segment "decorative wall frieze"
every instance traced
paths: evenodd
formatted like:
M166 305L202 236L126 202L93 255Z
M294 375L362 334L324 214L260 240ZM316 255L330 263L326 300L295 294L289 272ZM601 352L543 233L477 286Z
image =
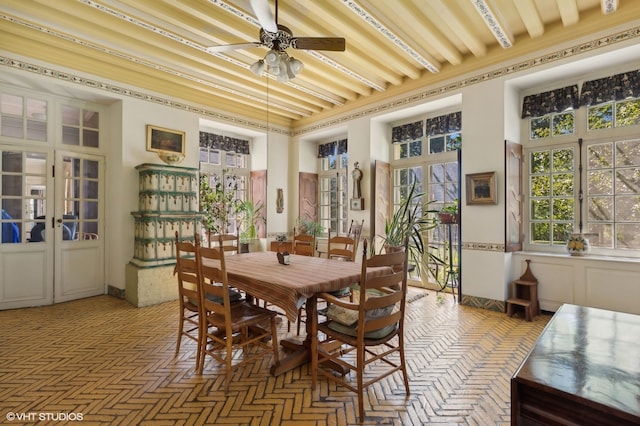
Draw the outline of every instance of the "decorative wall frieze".
M494 243L472 242L464 242L461 244L463 250L489 251L498 252L505 252L505 243Z

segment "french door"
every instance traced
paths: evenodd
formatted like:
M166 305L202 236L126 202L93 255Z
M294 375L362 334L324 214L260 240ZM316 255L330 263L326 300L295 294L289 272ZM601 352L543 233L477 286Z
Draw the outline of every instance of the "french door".
M0 309L42 305L61 302L105 293L103 187L104 157L58 150L22 150L12 146L0 146L0 200L2 208L2 243L0 247Z

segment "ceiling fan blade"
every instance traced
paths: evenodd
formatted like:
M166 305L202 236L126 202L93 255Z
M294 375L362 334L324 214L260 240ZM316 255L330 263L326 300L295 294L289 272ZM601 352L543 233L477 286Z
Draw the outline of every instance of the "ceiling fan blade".
M275 18L271 11L268 0L250 0L251 7L254 13L262 28L267 31L273 33L277 33L278 29Z
M209 52L214 53L229 51L239 49L243 49L257 47L262 46L262 43L258 42L251 42L249 43L240 43L224 45L214 46L208 47L205 49Z
M345 38L317 37L294 37L291 41L291 46L297 49L316 50L339 51L345 51Z

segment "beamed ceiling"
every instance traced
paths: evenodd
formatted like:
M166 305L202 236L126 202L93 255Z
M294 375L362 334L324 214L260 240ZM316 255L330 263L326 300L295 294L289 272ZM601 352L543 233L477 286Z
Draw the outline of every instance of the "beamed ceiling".
M268 49L262 46L212 53L206 47L257 41L260 27L248 0L1 0L0 49L143 89L229 114L293 129L439 82L609 28L640 21L640 0L278 0L277 22L288 27L298 37L345 37L346 51L315 51L289 48L286 53L304 62L303 72L287 83L280 83L274 78L256 76L249 69L250 65L263 57ZM275 15L275 0L268 0L271 13Z

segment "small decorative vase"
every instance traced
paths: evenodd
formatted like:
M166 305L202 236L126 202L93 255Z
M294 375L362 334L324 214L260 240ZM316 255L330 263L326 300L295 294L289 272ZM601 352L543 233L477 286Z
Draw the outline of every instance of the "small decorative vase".
M579 233L575 233L570 235L569 239L567 241L567 249L569 253L573 256L581 256L589 252L590 248L589 240Z

